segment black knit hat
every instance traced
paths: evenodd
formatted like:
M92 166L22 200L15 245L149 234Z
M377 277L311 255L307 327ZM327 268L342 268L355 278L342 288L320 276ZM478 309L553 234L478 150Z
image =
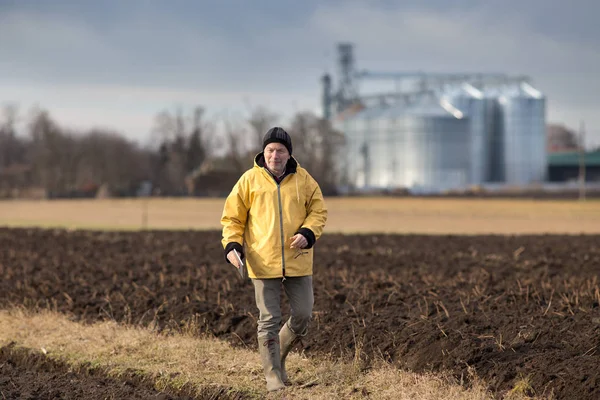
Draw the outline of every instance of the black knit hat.
M263 138L263 151L266 146L270 143L280 143L284 145L287 149L290 155L292 154L292 141L290 136L283 128L279 127L270 128Z

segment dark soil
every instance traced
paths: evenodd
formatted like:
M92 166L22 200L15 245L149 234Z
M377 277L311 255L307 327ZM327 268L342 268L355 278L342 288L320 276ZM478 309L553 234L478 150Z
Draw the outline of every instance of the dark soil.
M315 259L315 312L310 334L301 346L307 353L352 359L359 353L365 367L380 357L402 368L417 371L450 371L468 384L471 373L484 379L499 397L524 378L532 385L528 393L562 399L600 399L600 236L478 236L346 235L326 234L317 245ZM251 282L242 282L232 267L224 263L219 232L152 232L122 233L21 229L0 229L0 306L7 307L12 304L55 309L87 322L110 319L125 323L157 326L162 329L193 330L199 334L207 332L236 343L255 347L257 314Z

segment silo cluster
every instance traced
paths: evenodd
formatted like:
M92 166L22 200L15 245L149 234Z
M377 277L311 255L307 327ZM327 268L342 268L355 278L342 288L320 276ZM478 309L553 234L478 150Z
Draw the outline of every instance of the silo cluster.
M427 191L431 192L464 188L491 183L519 186L542 182L545 178L546 162L545 137L545 96L526 82L478 87L468 82L462 82L427 91L408 100L399 99L391 104L379 104L364 108L357 113L335 122L334 126L346 134L346 146L338 161L341 188L351 190L390 190L405 188L416 192Z

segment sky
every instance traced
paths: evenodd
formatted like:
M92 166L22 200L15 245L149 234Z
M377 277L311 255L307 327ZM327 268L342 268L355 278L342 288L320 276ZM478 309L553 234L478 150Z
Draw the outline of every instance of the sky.
M0 0L0 105L17 104L23 112L36 106L46 109L61 126L77 129L112 128L141 143L148 140L158 111L203 106L209 118L243 118L253 107L264 106L282 116L281 124L294 112L307 110L320 113L320 78L326 71L336 77L336 45L340 42L354 43L357 68L375 71L476 72L497 72L530 75L534 86L547 96L547 120L577 130L584 120L587 145L600 145L600 39L600 3L596 0L452 0L355 1L351 0L214 0L210 1L106 0L93 2L78 0Z

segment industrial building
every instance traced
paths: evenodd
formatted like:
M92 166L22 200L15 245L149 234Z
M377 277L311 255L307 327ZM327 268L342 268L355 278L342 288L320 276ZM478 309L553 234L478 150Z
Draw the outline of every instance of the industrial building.
M548 182L576 182L582 179L590 183L600 182L600 150L588 152L559 152L549 154L548 161Z
M338 89L333 92L331 76L323 76L323 116L331 120L334 127L344 133L346 144L337 161L339 186L342 191L369 191L406 189L412 192L434 192L468 188L475 185L498 184L521 186L544 182L547 174L546 135L545 131L546 101L544 94L534 87L527 76L510 76L500 73L442 73L430 74L419 72L381 73L356 70L352 44L339 44L338 49ZM398 89L390 93L381 93L360 96L357 83L366 79L393 80Z

